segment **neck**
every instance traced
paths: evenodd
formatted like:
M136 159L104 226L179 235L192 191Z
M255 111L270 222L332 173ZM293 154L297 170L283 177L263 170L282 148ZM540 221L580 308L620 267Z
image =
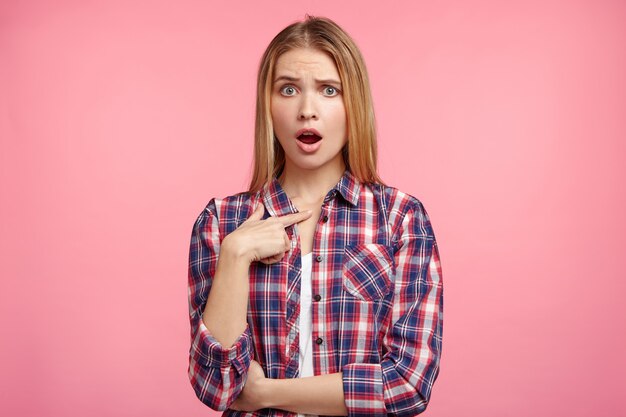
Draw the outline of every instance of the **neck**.
M301 168L293 165L286 161L285 167L282 173L278 179L279 183L290 199L295 199L307 202L318 202L324 198L330 189L334 187L340 179L346 168L342 158L340 158L337 163L330 164L327 166L311 170Z

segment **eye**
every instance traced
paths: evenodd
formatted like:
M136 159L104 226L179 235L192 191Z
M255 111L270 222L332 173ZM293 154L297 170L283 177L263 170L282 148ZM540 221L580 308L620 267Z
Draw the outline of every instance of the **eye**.
M326 86L324 89L324 91L327 95L332 96L339 94L339 90L332 86Z
M290 96L294 95L296 91L294 87L290 85L284 85L280 90L281 94L285 95Z

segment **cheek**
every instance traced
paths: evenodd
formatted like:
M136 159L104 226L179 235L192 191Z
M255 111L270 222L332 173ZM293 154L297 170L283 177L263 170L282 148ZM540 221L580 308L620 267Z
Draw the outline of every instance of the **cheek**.
M272 109L272 121L274 126L274 130L281 131L289 127L287 122L288 118L288 115L285 110L279 106L277 106Z
M340 106L333 110L332 117L333 125L336 126L336 130L339 131L343 131L346 129L347 125L347 119L345 109L341 106Z

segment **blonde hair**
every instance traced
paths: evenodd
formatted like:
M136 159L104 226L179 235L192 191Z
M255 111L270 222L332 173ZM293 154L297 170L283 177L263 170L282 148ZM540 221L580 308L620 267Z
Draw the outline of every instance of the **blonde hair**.
M346 32L330 19L306 15L305 21L291 24L281 31L270 43L262 57L258 71L255 130L254 165L249 191L254 193L259 190L283 169L285 161L284 151L274 136L270 105L271 94L276 62L283 53L296 48L313 48L326 53L335 61L342 85L344 105L346 109L348 140L342 151L344 162L353 175L363 183L372 182L384 184L377 173L377 147L375 118L367 70L362 56L355 43Z

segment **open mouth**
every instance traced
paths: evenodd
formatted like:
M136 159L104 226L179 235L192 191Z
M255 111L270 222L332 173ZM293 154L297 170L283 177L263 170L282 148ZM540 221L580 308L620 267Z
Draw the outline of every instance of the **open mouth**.
M312 144L317 142L322 139L321 137L315 134L301 134L296 138L300 141L307 144Z

